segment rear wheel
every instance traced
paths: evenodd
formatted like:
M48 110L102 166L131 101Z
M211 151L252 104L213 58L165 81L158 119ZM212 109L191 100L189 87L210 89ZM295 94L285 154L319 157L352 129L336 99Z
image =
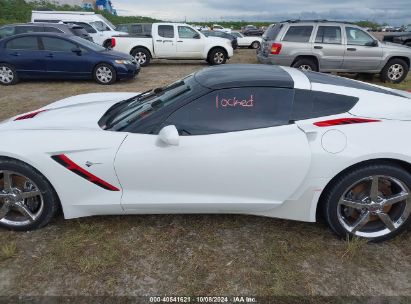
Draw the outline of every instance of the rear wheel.
M18 81L18 76L13 66L4 63L0 63L0 84L5 85L13 85L17 83Z
M351 236L355 236L375 241L382 241L390 239L402 232L411 224L411 175L400 167L390 164L381 164L367 165L348 172L336 180L333 185L325 195L323 203L325 217L330 227L341 237Z
M58 198L52 187L42 174L27 164L14 160L0 160L0 226L13 230L22 231L26 231L36 229L44 226L49 223L59 208Z
M391 59L382 70L381 73L381 80L385 82L399 83L403 81L407 76L408 75L409 67L405 61L401 59Z
M210 52L208 56L208 63L211 65L218 65L225 64L227 60L227 54L225 50L221 48L217 48L210 51Z
M308 59L304 58L305 59L298 59L292 66L292 67L297 68L304 71L318 71L317 65L316 64L312 59Z
M142 48L138 48L132 51L132 55L140 65L141 66L147 66L150 62L151 56L149 52L146 49Z
M104 85L110 85L116 82L116 73L115 69L111 65L102 63L104 64L101 64L97 65L94 71L94 78L97 83Z

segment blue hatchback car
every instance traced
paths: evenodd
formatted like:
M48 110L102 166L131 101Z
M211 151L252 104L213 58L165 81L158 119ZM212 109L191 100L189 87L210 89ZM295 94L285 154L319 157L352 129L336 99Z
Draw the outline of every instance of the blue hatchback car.
M21 79L94 79L97 83L107 85L112 84L117 80L136 77L140 70L140 66L132 56L104 48L94 43L79 37L62 34L46 33L30 33L10 37L0 40L0 84L7 85L12 85L17 83Z

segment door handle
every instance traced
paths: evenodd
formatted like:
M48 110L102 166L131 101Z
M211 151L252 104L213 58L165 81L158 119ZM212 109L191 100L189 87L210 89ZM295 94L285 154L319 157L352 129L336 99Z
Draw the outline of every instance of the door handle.
M347 48L348 51L356 51L358 49L354 48Z
M183 43L183 41L182 41L178 41L176 42Z
M49 54L45 56L48 58L53 58L55 56L53 54Z
M156 42L163 42L163 40L156 40Z
M163 43L167 42L171 42L172 44L173 40L163 40Z
M323 47L321 46L314 46L314 49L323 49Z

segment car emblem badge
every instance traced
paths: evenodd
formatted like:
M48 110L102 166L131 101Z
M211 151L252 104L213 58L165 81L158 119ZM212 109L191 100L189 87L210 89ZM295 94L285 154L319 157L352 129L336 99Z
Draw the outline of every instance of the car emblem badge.
M86 161L85 165L88 167L92 167L91 166L100 164L102 163L95 163L90 161Z

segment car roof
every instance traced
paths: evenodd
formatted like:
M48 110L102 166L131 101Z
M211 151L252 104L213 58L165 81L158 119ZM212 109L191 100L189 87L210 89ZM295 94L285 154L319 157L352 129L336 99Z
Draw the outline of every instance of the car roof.
M294 82L291 76L283 69L277 66L267 65L239 64L234 65L228 64L229 65L224 65L206 68L194 74L195 80L201 85L210 89L220 89L246 86L263 87L265 86L287 88L294 88Z

